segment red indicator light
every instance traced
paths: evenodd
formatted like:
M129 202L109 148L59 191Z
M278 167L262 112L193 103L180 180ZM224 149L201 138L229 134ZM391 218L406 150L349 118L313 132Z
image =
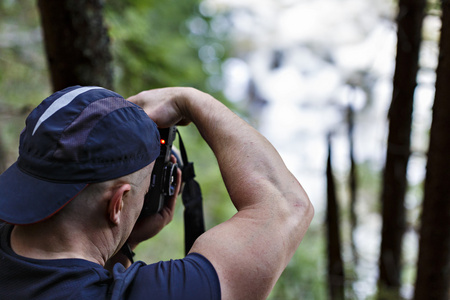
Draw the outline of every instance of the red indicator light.
M163 146L166 142L164 139L161 139L160 142Z

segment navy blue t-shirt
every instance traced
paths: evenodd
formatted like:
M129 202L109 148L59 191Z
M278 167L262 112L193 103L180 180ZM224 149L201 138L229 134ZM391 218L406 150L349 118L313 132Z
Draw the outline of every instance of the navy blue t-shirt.
M15 254L10 247L10 236L13 226L0 224L0 299L12 299L16 300L25 299L161 299L190 299L201 300L220 299L220 286L217 274L213 266L206 258L199 254L193 253L180 260L173 260L147 265L142 262L136 262L126 269L120 264L116 264L112 275L99 264L80 259L69 259L41 260L26 258Z

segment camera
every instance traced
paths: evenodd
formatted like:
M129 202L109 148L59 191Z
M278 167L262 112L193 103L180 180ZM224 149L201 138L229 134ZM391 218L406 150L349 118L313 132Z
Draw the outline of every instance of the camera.
M145 196L143 208L140 217L144 217L159 212L163 207L166 199L174 195L176 189L178 165L170 161L173 143L175 139L177 130L175 125L171 127L159 129L160 137L160 153L155 162L151 177L150 187L148 192Z

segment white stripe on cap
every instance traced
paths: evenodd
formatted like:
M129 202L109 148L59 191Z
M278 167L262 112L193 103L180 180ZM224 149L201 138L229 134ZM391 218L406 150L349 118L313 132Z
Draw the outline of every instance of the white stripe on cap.
M72 101L79 95L90 90L97 89L103 89L99 87L81 87L76 89L75 89L63 95L54 101L41 116L37 122L33 131L32 135L34 135L36 131L42 123L50 117L60 109L67 105Z

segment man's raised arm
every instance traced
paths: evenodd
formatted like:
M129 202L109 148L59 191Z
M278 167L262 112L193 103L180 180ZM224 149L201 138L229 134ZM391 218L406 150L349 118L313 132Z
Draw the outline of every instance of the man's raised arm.
M143 92L128 99L143 107L152 119L161 127L193 122L214 153L218 161L222 176L231 199L238 212L231 219L210 229L197 239L191 250L205 256L214 265L219 277L223 299L265 299L297 249L313 217L313 208L304 190L287 168L276 150L262 135L218 101L209 95L191 88L167 88Z

